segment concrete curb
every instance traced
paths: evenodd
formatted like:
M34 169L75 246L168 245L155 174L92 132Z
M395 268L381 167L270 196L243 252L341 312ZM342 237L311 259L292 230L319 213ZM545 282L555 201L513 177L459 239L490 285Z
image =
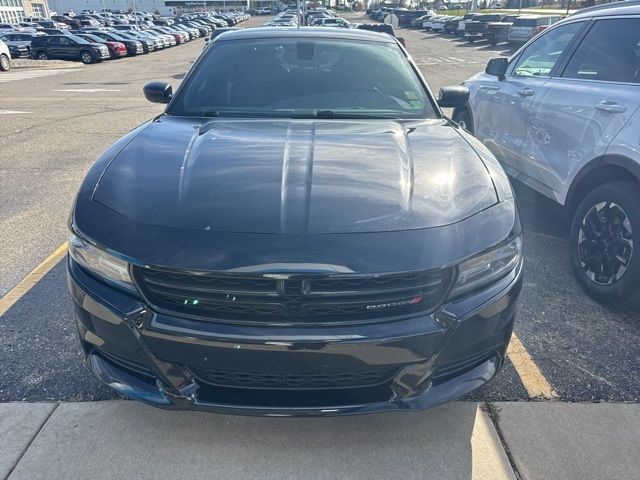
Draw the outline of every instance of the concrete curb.
M560 402L503 402L494 404L492 414L504 441L480 403L454 402L425 411L384 413L376 415L318 418L259 418L158 410L130 401L112 401L73 403L0 403L0 478L37 480L134 478L139 479L175 478L248 479L422 479L427 478L465 480L637 479L640 466L640 404L576 404Z

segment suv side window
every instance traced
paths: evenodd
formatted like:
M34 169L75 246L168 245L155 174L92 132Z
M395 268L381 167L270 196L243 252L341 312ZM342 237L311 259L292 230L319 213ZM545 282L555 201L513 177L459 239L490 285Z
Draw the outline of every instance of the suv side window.
M574 22L557 27L540 37L526 48L519 57L512 71L512 75L525 76L549 76L553 68L571 41L583 26L585 22Z
M568 63L562 75L565 78L596 80L614 82L640 83L639 67L640 49L640 18L599 19L585 36Z

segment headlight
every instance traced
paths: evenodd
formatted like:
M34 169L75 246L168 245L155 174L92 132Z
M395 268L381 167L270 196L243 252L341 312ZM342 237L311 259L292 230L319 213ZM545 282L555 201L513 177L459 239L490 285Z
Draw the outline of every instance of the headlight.
M75 235L71 233L68 243L68 249L70 257L85 269L108 282L131 291L136 290L129 273L127 262L107 253L107 252L89 243Z
M465 261L459 265L459 271L457 280L451 292L451 295L457 295L465 293L496 281L507 274L516 267L522 255L522 239L518 236L509 242L491 251Z

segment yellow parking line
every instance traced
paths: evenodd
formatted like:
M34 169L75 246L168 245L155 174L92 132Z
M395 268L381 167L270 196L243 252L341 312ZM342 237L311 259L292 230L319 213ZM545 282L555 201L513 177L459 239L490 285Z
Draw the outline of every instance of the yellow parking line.
M507 351L507 355L514 366L530 398L535 399L556 399L558 396L533 360L531 356L514 331L511 338Z
M30 273L2 298L0 298L0 316L4 315L12 306L34 286L63 258L67 251L67 243L66 241L61 245L48 257Z

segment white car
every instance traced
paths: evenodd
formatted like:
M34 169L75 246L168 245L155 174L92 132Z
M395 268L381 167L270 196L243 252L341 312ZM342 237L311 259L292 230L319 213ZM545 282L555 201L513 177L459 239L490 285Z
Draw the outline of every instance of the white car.
M436 22L442 17L440 16L430 17L427 21L426 20L423 24L423 28L425 28L425 30L431 30L435 22Z
M11 57L8 46L4 42L0 40L0 71L6 71L10 70L11 66Z
M439 17L432 21L431 26L431 31L436 32L442 31L444 30L444 26L447 20L451 19L450 18L449 16L441 16L443 17Z

